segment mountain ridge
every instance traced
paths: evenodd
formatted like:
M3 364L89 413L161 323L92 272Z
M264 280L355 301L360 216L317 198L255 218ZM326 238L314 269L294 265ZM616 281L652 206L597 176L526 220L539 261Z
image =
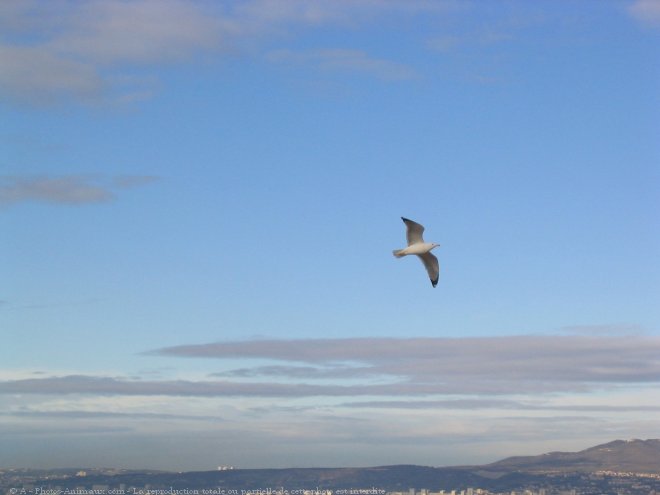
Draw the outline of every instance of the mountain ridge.
M526 472L530 473L551 471L560 472L586 472L605 471L634 472L656 474L660 474L660 439L633 440L616 440L585 449L577 452L568 452L556 451L534 456L516 456L503 459L480 467L485 471Z

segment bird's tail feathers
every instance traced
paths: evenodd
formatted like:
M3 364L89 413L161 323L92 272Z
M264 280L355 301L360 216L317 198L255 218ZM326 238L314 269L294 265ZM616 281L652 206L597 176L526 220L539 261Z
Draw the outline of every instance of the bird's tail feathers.
M393 250L393 255L398 258L405 256L406 255L402 252L405 250L401 249L397 249L399 250Z

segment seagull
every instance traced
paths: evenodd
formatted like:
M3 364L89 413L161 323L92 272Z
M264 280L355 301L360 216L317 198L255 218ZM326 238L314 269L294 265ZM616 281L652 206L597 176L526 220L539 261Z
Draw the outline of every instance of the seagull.
M432 243L428 243L424 242L422 235L424 231L424 227L420 224L406 218L401 217L407 228L407 239L408 247L402 249L394 250L393 255L398 258L413 254L418 256L424 265L427 271L433 287L435 288L438 282L439 276L439 266L438 259L430 251L440 244Z

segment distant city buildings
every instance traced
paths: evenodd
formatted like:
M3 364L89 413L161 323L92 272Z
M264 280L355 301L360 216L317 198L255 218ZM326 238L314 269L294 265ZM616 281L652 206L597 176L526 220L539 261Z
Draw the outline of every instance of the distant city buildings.
M289 488L281 487L267 488L265 478L263 484L265 488L255 488L255 474L250 471L249 477L240 478L243 471L230 465L219 465L217 471L233 471L230 476L209 476L211 472L189 475L184 484L176 481L177 474L152 472L132 473L128 475L128 471L99 469L43 470L0 469L0 495L601 495L605 494L628 495L660 495L660 474L611 471L600 471L589 473L558 473L532 476L518 480L520 487L509 485L508 489L504 489L500 478L500 488L465 487L461 488L446 487L408 488L401 491L374 487L333 488L327 485L306 489L304 481L293 478L288 479ZM316 480L314 484L323 485Z
M551 490L546 488L540 488L537 490L532 490L528 489L517 491L516 490L503 492L497 492L479 488L469 488L462 490L444 490L434 491L427 489L416 490L415 488L411 488L405 492L395 491L387 492L386 495L583 495L583 493L587 493L590 495L596 495L592 492L583 492L573 489L564 490L560 489ZM647 495L656 495L656 491L650 490ZM628 492L623 490L618 493L623 495Z

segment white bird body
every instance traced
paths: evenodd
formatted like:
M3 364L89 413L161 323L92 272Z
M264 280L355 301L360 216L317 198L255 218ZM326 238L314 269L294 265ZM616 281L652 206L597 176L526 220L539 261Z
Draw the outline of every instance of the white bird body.
M402 257L408 255L419 255L427 253L431 251L435 247L437 247L437 244L423 242L425 243L417 243L410 245L407 247L399 250L395 250L394 253L396 257Z
M417 255L425 266L433 287L436 287L439 277L439 264L437 259L430 251L440 244L424 242L423 237L424 227L420 224L408 219L401 217L407 228L407 235L408 247L393 251L394 256L398 258L410 255Z

